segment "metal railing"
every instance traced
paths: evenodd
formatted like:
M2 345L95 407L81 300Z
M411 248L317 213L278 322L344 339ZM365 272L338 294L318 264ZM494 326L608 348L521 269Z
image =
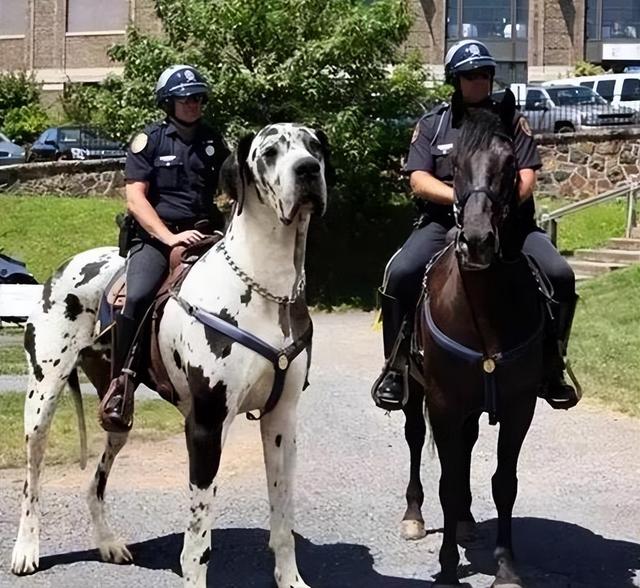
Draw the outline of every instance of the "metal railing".
M640 198L640 183L635 182L633 183L625 183L607 192L562 207L550 212L543 211L539 216L538 221L540 225L548 234L554 244L557 244L558 221L564 216L578 212L599 204L624 197L626 200L626 214L625 237L629 238L637 222L637 215L636 211L637 203Z

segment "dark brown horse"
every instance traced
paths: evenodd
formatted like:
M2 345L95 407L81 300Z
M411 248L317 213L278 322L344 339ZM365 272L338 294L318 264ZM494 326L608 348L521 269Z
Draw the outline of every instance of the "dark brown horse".
M405 431L411 454L411 475L407 493L408 506L403 523L404 537L417 538L425 534L421 510L423 494L420 478L420 458L425 435L424 402L441 464L440 498L444 516L444 534L440 555L441 571L434 586L458 586L457 569L459 561L457 542L473 531L474 521L471 511L470 471L471 453L478 436L479 418L483 411L488 411L490 423L500 423L497 453L498 465L492 480L492 488L499 519L496 551L497 571L494 586L522 586L513 565L511 518L517 490L517 463L520 450L532 419L543 372L543 306L527 261L520 252L521 244L518 227L518 181L512 136L514 109L513 96L509 92L498 113L482 110L466 114L454 158L456 206L459 228L454 241L431 265L426 276L423 300L418 309L416 328L424 355L425 388L414 386L407 406Z

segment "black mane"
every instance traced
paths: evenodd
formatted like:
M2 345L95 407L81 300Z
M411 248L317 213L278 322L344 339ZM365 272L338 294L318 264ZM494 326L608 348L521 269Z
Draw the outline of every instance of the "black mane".
M469 110L465 113L461 130L461 134L457 144L455 157L459 160L471 157L476 153L480 151L488 150L495 135L509 136L500 116L496 113L486 108L474 108Z

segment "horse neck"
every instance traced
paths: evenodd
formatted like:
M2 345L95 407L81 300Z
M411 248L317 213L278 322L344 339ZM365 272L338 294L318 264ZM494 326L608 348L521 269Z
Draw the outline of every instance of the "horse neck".
M496 263L486 270L461 272L454 250L447 256L442 267L440 293L436 296L439 301L437 313L441 320L434 316L436 322L451 337L463 344L478 349L485 345L490 353L507 349L519 343L535 330L539 317L535 288L528 275L519 277L518 273L528 271L524 265ZM482 334L482 338L478 333L478 328Z
M225 237L225 246L231 258L253 280L276 296L292 296L303 277L307 234L310 217L309 213L299 213L294 221L288 226L284 225L268 205L259 202L257 198L247 198L242 213L234 217Z

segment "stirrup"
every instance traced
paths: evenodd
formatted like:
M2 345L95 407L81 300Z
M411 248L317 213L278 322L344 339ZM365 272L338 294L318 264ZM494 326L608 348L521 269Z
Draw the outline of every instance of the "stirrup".
M409 394L408 377L409 377L407 364L400 369L394 368L387 363L383 369L379 377L374 382L371 389L371 395L377 407L387 411L395 411L403 409L408 400ZM397 400L379 398L379 389L385 379L393 374L397 378L401 378L402 396Z
M568 397L558 398L553 398L548 395L548 384L546 392L545 390L541 397L545 399L550 406L555 409L562 409L567 410L577 405L580 400L581 400L583 393L581 386L574 373L568 360L565 364L565 370L573 386L573 387L568 384L564 383L564 389L572 392L566 396Z

